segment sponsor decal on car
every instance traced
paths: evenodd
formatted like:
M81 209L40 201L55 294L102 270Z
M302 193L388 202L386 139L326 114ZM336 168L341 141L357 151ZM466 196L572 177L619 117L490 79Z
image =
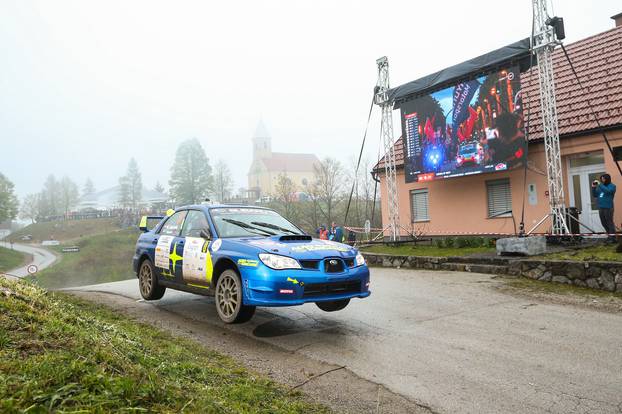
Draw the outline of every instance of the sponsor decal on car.
M241 266L256 267L258 266L258 260L243 259L239 259L237 262L237 264Z

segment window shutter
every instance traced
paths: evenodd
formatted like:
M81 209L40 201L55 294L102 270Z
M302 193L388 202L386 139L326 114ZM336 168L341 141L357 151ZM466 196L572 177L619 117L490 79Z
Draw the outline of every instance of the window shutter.
M488 217L508 216L511 215L512 206L511 203L511 191L509 179L500 179L502 180L486 181L488 200Z
M424 221L429 221L428 204L428 189L420 189L411 191L411 205L412 211L411 213L413 222Z

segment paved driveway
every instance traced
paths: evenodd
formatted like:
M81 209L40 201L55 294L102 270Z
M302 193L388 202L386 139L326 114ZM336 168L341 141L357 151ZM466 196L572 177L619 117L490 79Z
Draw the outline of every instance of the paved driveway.
M254 341L266 342L285 351L337 365L343 365L362 378L382 384L393 391L430 407L437 412L494 413L621 413L622 406L622 315L563 305L552 304L508 295L495 288L505 282L487 275L469 273L382 269L372 271L372 295L367 299L354 301L343 312L325 313L312 304L291 308L262 309L248 324L224 327ZM215 326L223 328L217 317L212 299L169 290L161 301L155 302L130 301L138 309L155 305L158 309L158 325L167 314L181 315L208 330ZM139 300L137 280L80 288L106 293L103 297L122 296Z

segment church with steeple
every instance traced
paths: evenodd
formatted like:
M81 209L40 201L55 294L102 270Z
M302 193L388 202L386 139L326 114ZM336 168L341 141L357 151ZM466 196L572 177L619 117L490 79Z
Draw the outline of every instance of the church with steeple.
M274 196L276 184L280 175L284 175L290 179L296 187L297 191L306 192L306 188L312 183L314 176L314 167L320 163L316 155L312 154L288 153L272 152L271 137L261 119L252 138L253 150L253 160L248 173L248 189L249 197L256 199L266 196Z

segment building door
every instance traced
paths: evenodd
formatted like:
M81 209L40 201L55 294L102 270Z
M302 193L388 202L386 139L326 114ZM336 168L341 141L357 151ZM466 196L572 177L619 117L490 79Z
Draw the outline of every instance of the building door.
M596 200L591 193L591 183L605 173L604 159L602 151L577 156L569 157L568 164L569 180L569 190L570 206L578 208L580 212L579 217L580 222L584 224L580 228L581 233L590 233L589 228L597 232L605 231L600 222Z

